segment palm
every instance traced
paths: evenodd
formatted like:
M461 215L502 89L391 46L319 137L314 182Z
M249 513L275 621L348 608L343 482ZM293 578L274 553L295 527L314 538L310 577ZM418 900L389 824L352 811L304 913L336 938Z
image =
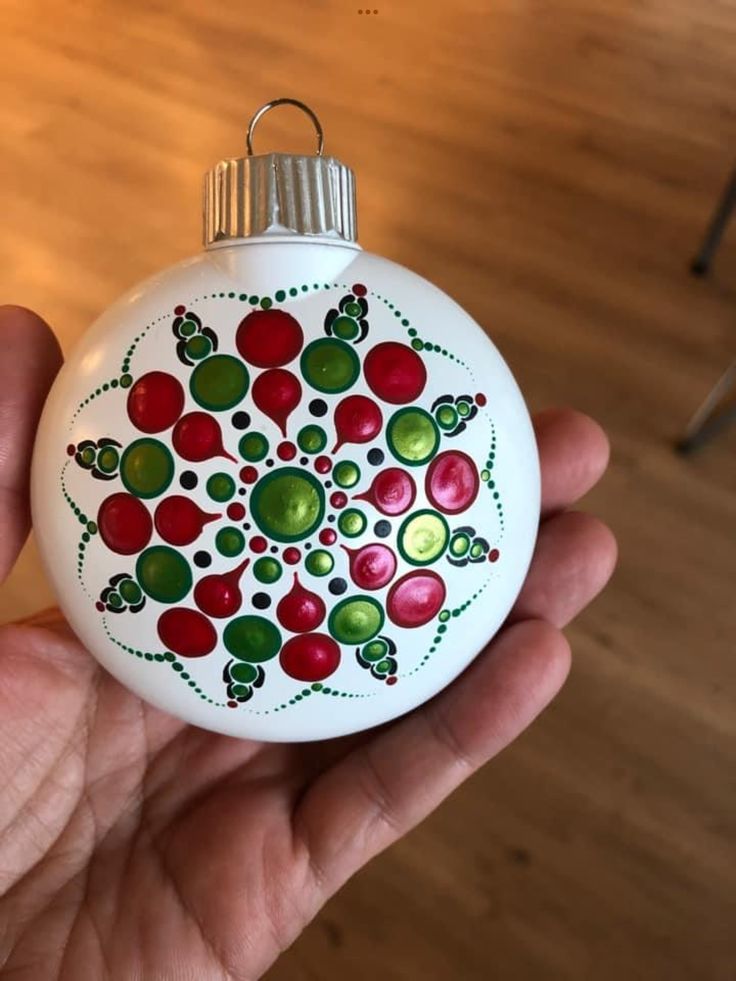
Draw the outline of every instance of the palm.
M599 590L612 569L614 550L610 532L586 516L561 512L596 481L606 463L605 440L593 423L571 413L547 413L537 421L547 516L532 569L510 621L488 650L447 692L398 722L358 737L304 745L259 744L216 735L184 724L138 700L98 667L54 613L39 621L0 629L0 780L5 788L0 812L0 963L17 978L170 976L178 966L186 976L256 978L295 937L333 891L372 856L419 821L478 766L505 746L546 704L564 680L569 654L558 629ZM13 435L26 465L6 465L0 501L0 529L9 567L25 534L25 491L28 445L43 394L57 365L57 353L44 324L28 314L8 307L0 315L0 329L25 350L35 370L31 382L15 369L0 392L16 387L13 409L21 417L6 423L5 442Z

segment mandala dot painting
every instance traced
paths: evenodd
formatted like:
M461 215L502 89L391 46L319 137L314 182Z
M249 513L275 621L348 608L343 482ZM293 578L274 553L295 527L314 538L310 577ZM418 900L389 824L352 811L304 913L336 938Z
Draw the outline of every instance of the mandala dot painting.
M501 453L493 410L494 393L452 347L452 337L417 326L387 298L360 282L286 287L269 295L218 293L179 299L127 339L119 352L119 372L96 383L74 408L58 487L77 530L76 569L78 585L117 655L151 663L150 671L168 671L168 684L190 688L190 697L211 708L262 716L295 712L306 699L387 699L463 642L457 622L478 606L504 564L506 523L504 485L496 476ZM99 427L104 399L107 425Z

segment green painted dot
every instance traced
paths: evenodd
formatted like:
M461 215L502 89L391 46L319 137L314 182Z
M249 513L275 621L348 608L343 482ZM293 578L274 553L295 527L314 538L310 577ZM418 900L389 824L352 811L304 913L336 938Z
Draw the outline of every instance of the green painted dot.
M179 326L179 333L185 337L189 337L197 332L197 325L194 321L187 319Z
M334 566L334 561L330 553L321 549L310 552L307 557L305 563L307 569L312 575L319 576L323 576L329 574L332 570Z
M215 545L219 553L228 557L233 557L239 555L243 550L245 543L245 539L243 534L237 527L229 526L219 530L215 538Z
M317 453L325 448L327 441L327 433L319 426L310 424L302 428L297 435L297 443L301 450L306 453Z
M457 425L458 419L458 414L452 406L448 405L443 405L436 411L436 420L440 427L445 430L451 430Z
M412 513L401 525L398 536L398 547L403 557L413 565L427 565L437 560L445 550L449 537L449 528L444 517L437 512L430 510L423 510Z
M376 673L383 674L387 674L391 667L391 662L384 659L375 664L374 669Z
M424 347L423 343L420 339L415 337L411 342L411 346L414 350L418 351L422 351Z
M86 543L90 542L90 537L89 533L85 531L82 535L82 541Z
M411 466L421 465L429 461L436 453L440 439L438 427L431 415L423 409L413 407L397 410L389 421L386 434L390 450L398 460Z
M479 558L484 552L483 546L477 542L472 545L470 550L470 554L472 558Z
M167 546L153 546L143 551L136 562L136 577L143 591L154 600L165 603L178 602L186 596L192 585L192 574L187 560L176 550Z
M100 450L97 457L97 465L98 469L107 474L112 473L116 470L119 463L119 454L117 449L111 446L107 446Z
M359 376L360 362L354 350L345 342L335 338L321 338L310 343L302 354L300 361L301 370L305 378L312 387L321 392L334 393L345 391L352 386Z
M232 680L244 684L250 684L256 680L258 676L258 669L246 661L240 661L229 666L228 670Z
M450 551L453 556L458 557L462 557L467 553L470 546L470 539L468 535L464 533L459 533L452 537L450 544Z
M198 361L208 356L212 350L212 342L206 335L198 335L189 339L185 346L185 354L190 360Z
M268 474L256 484L251 497L250 505L251 515L260 529L271 538L283 542L294 542L304 539L317 527L323 518L325 505L323 488L316 478L306 471L297 468L285 467Z
M285 291L282 289L275 291L275 298L278 302L282 302L285 299L286 295Z
M252 462L256 462L264 459L268 452L269 446L267 438L262 434L258 432L248 432L239 440L239 451L241 456L246 460Z
M362 316L362 307L358 302L354 301L350 301L345 305L344 312L348 317L355 318Z
M280 631L269 621L262 617L254 615L245 615L233 619L229 621L223 633L223 642L228 652L238 659L252 663L259 663L269 660L275 656L280 649L282 641Z
M263 297L261 300L260 305L262 309L267 310L271 308L273 302L270 297Z
M86 465L91 466L95 461L96 454L96 450L92 447L87 447L81 451L80 456L82 462Z
M443 635L447 630L447 626L443 624L438 627L437 632L438 634Z
M248 302L252 305L254 305L258 304L259 297L256 295L250 295L248 298Z
M196 402L204 408L215 411L221 411L231 408L240 402L248 391L249 379L247 369L241 360L230 355L218 354L208 358L195 367L190 380L190 391Z
M211 475L208 479L206 485L206 489L209 496L214 500L218 502L225 502L231 499L235 493L235 482L229 474L221 472Z
M279 561L274 558L265 556L258 559L253 566L253 573L255 578L262 583L273 583L279 580L282 574L282 567Z
M345 341L353 340L357 337L360 331L360 327L352 315L348 316L337 316L331 326L332 331L335 336ZM360 311L355 316L360 315Z
M120 464L120 475L125 488L135 496L146 499L156 497L165 491L171 482L174 472L174 461L171 453L165 445L157 440L146 438L142 438L131 443L124 452Z
M461 401L457 403L456 407L458 414L462 417L466 417L470 414L471 408L471 404L465 401Z
M439 619L441 622L445 622L450 619L450 611L446 609L441 611L439 615Z
M340 643L353 644L360 644L370 640L378 634L384 624L384 614L382 606L375 600L366 596L358 596L345 599L337 604L331 612L328 623L328 628L333 637Z
M373 662L380 661L386 654L388 650L388 645L384 640L378 639L365 645L361 651L361 657L368 662Z
M489 480L490 476L490 471L486 469L485 469L481 471L480 478L484 482Z
M338 518L338 527L341 532L348 537L358 537L365 529L367 524L367 520L363 512L352 508L341 512Z
M120 595L116 592L111 592L107 598L107 603L115 609L120 609L123 605L123 601Z
M318 692L322 690L323 688L323 684L318 682L314 682L311 686L312 691Z
M231 690L234 697L242 697L247 696L250 690L248 686L240 684L233 685Z
M333 468L333 479L338 486L345 488L350 488L356 485L360 477L360 469L357 464L351 461L341 461Z
M92 534L97 533L98 529L97 524L93 521L89 521L87 524L87 530Z
M289 290L289 295L293 297L297 295L298 291L295 287L291 287Z

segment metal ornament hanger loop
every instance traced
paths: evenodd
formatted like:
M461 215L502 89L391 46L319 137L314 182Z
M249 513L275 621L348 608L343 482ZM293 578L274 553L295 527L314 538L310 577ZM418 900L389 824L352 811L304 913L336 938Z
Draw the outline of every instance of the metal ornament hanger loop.
M322 157L323 151L324 137L322 128L319 119L312 109L302 102L292 98L278 98L267 103L258 109L249 122L246 139L247 156L253 156L252 137L256 124L266 113L277 106L286 104L295 106L307 114L313 122L317 135L318 140L317 155Z

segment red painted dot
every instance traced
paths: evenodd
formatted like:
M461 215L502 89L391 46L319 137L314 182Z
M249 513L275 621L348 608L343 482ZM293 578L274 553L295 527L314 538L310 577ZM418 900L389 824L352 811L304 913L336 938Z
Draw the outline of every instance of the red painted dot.
M476 498L479 488L479 478L476 466L471 457L459 450L448 450L435 457L428 469L425 482L425 491L430 502L441 511L448 514L457 514L467 509Z
M175 425L172 435L172 442L177 453L184 459L191 462L200 462L218 456L223 456L235 462L234 458L224 449L222 441L222 432L218 421L208 413L199 411L193 411L182 416Z
M329 636L316 633L308 633L295 636L285 643L280 654L280 664L285 673L291 677L304 682L322 681L333 673L340 664L340 646Z
M398 679L396 676L391 676L386 679L386 684L389 685L393 685L397 683Z
M488 556L488 560L493 563L497 561L500 555L499 549L494 548L489 552Z
M320 543L324 545L331 545L335 543L337 536L336 532L332 529L326 528L321 531L319 535Z
M248 363L261 368L271 368L283 366L296 357L302 348L304 338L302 329L298 321L290 314L281 309L254 310L241 321L236 334L236 345L240 354Z
M245 466L240 471L240 479L245 483L250 484L255 483L258 477L258 473L255 467L251 466Z
M344 397L337 405L334 412L334 421L337 437L333 452L337 451L344 443L366 443L375 438L381 430L383 419L379 406L371 399L366 396L357 394Z
M103 501L98 511L97 522L101 538L110 550L118 554L131 555L143 549L149 542L153 529L153 522L150 514L144 504L137 498L132 495L120 492L110 496Z
M197 583L194 590L194 600L201 611L211 617L222 618L231 616L242 606L242 593L239 587L239 580L251 560L246 558L239 566L227 573L206 576Z
M347 496L343 491L338 491L333 493L330 497L330 502L332 506L339 509L344 507L347 503Z
M105 604L100 601L97 601L95 605L97 610L102 613L105 609Z
M330 458L326 456L318 456L315 461L315 469L318 473L323 474L330 472L332 465Z
M476 404L481 407L485 406L487 402L486 396L482 393L478 393L475 397Z
M413 478L405 471L395 467L390 467L377 474L368 490L361 494L354 496L356 500L365 500L370 502L381 512L388 515L394 516L404 513L413 503L416 496L416 488Z
M261 536L254 536L250 541L250 547L253 552L258 553L262 553L266 550L267 546L267 542L265 538Z
M183 387L177 378L165 372L159 371L151 371L139 378L130 390L127 401L127 412L132 423L140 430L148 434L161 432L173 426L183 412L185 397Z
M289 416L299 404L302 394L302 387L297 377L291 372L282 368L270 368L260 374L253 384L251 395L255 404L265 415L276 423L280 429L283 436L286 436L286 423Z
M428 570L418 570L407 574L395 582L389 591L387 599L387 613L392 622L401 627L416 628L428 622L439 612L445 599L446 591L444 582L438 574Z
M164 646L182 657L200 657L210 653L217 645L217 633L208 618L198 611L185 608L167 609L159 618L157 625L158 634Z
M387 341L378 344L369 351L364 361L363 370L367 383L375 395L387 402L394 404L406 404L417 399L425 387L427 378L425 365L420 356L409 346L393 341Z
M231 700L227 702L227 707L232 708L237 708L238 704L236 701Z
M288 441L280 443L277 449L277 454L279 458L285 461L292 460L296 455L297 450L295 445Z
M381 588L390 582L396 571L397 561L393 551L387 546L380 543L371 543L356 551L344 547L349 557L351 578L358 588L372 590Z
M184 305L177 305L174 309L174 311L175 315L180 316L184 315L186 309Z
M227 515L231 520L236 521L242 520L244 518L246 511L244 505L238 502L230 504L227 508Z
M293 565L297 564L300 560L301 556L299 549L293 547L289 547L284 550L283 557L284 561L288 564Z
M295 572L293 588L278 602L276 612L279 623L286 629L294 633L304 633L315 630L323 621L326 614L325 603L319 595L304 588L299 581Z
M69 456L73 456L76 452L76 448L74 444L69 444L67 447L67 453Z
M154 524L159 535L168 543L181 546L191 544L201 533L204 525L220 517L220 513L204 513L194 501L183 495L174 495L166 498L157 505L154 517Z
M357 296L365 296L367 292L366 286L362 284L354 284L352 287L352 292Z

